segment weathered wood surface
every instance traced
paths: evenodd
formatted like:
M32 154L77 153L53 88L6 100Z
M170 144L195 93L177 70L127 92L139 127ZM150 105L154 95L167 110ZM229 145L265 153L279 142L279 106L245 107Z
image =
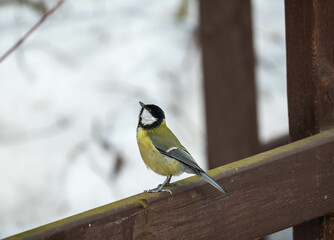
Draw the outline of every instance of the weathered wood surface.
M285 0L286 24L287 69L288 91L289 124L291 140L294 141L320 132L320 131L334 128L334 1L330 0Z
M143 193L57 222L14 236L8 239L158 239L224 239L233 240L254 239L271 233L326 214L334 210L334 129L291 144L211 170L209 173L228 190L228 195L224 195L203 181L193 177L179 181L179 187L172 188L173 196L166 193L149 194Z
M288 85L288 97L289 117L290 139L293 141L301 139L320 132L324 130L334 128L334 1L330 0L285 0L286 20L287 69ZM305 240L310 239L334 239L333 237L326 238L325 221L327 228L334 225L334 222L328 223L333 216L322 217L294 227L294 240L300 239ZM334 226L331 230L334 232Z
M209 169L214 168L255 154L259 152L259 148L257 132L256 99L254 73L254 60L252 30L251 9L250 0L229 1L227 0L200 0L200 34L201 38L205 94L208 149Z

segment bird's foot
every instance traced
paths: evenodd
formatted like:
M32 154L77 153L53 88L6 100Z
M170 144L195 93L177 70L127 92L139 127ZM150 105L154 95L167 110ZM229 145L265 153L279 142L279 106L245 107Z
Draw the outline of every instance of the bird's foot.
M160 186L160 184L157 188L146 190L143 192L150 193L165 192L167 192L171 194L172 196L172 191L168 189L162 189Z

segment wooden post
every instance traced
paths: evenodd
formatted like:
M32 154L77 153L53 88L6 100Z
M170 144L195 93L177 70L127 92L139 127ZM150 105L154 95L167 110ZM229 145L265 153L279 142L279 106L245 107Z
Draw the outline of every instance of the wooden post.
M288 85L288 98L289 118L290 140L295 141L334 127L334 18L334 2L331 0L285 0L286 22L287 71ZM305 240L310 239L334 239L329 234L328 227L334 232L334 221L332 216L326 216L306 222L294 227L294 239L301 239Z
M202 48L206 110L209 168L214 168L257 153L259 149L257 131L256 100L254 74L254 60L252 34L251 7L250 0L200 0L200 28Z

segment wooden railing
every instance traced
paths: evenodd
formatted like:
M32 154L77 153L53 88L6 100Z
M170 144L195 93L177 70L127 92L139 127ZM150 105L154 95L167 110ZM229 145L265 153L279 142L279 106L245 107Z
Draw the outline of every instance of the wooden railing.
M334 129L308 138L208 171L217 181L227 189L228 193L226 196L195 176L179 181L179 186L172 188L173 196L166 193L144 193L85 212L29 231L13 236L7 239L144 239L227 239L231 240L254 239L309 220L334 212Z

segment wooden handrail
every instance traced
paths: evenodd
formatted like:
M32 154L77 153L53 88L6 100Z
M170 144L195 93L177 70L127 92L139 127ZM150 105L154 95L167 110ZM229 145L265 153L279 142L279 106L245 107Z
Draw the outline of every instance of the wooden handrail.
M197 177L192 177L179 181L179 186L172 188L173 196L165 192L154 194L143 193L28 231L13 236L6 239L176 239L191 239L195 238L212 239L254 239L326 214L334 210L334 129L308 138L208 171L218 182L228 190L228 195L224 195Z

